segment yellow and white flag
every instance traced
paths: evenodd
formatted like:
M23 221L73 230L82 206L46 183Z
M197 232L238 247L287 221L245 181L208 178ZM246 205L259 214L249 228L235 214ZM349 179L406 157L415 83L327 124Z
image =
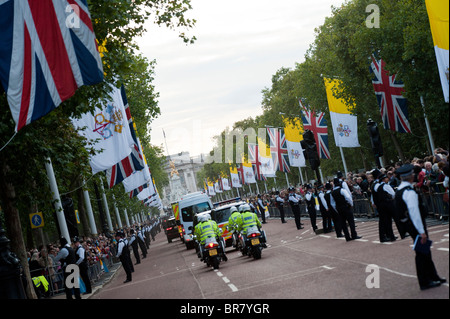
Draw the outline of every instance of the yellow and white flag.
M232 187L239 188L237 187L242 187L241 183L240 182L238 172L236 167L233 168L230 163L230 173L232 185Z
M266 177L275 177L275 172L274 163L269 145L264 142L259 136L258 139L258 149L260 162L260 166L261 174L262 174Z
M299 118L295 118L292 123L288 118L283 118L284 124L284 129L288 154L289 158L290 166L295 167L305 167L306 165L305 159L301 145L300 141L303 140L303 127L301 123Z
M359 147L357 125L357 117L351 114L348 106L343 99L339 99L333 96L332 88L336 87L337 91L341 85L342 87L342 81L334 79L333 80L324 78L332 125L336 146L341 147Z
M426 4L434 46L439 72L444 96L445 102L449 102L449 0L425 0Z
M245 158L243 158L241 164L243 168L244 177L245 183L249 184L252 183L256 183L256 180L252 165L251 163L246 162Z

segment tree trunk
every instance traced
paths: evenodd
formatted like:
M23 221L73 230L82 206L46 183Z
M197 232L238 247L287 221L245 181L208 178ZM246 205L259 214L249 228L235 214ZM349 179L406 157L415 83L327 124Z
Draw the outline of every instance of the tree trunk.
M37 299L37 296L34 290L34 285L31 279L25 245L22 232L21 224L18 211L14 204L16 195L15 192L14 185L8 182L6 178L9 168L4 162L2 166L0 182L0 194L3 206L2 209L5 214L5 225L11 241L11 251L15 253L20 260L25 274L27 282L26 293L29 299Z

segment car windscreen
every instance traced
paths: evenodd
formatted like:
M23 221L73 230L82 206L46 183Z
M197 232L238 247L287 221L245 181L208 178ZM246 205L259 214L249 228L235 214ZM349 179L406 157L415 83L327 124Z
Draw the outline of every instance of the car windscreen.
M230 208L226 208L224 209L220 209L212 212L212 214L211 218L218 224L225 222L228 222L229 218L231 214L230 212Z
M176 220L174 219L170 220L168 220L166 224L166 227L172 227L176 226Z
M188 222L192 222L195 214L210 210L211 208L209 203L207 202L202 202L204 203L193 204L195 205L185 207L181 209L182 219L183 221Z

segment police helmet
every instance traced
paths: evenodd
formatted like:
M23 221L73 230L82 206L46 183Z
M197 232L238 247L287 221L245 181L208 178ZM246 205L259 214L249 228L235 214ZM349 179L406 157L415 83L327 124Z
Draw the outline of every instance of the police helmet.
M235 213L233 212L238 212L238 209L234 206L233 205L230 209L230 214Z
M202 214L204 215L199 215L198 218L197 217L199 223L208 221L209 219L208 217L210 216L206 214Z
M251 211L250 205L246 204L242 205L241 205L239 210L242 214L243 213L247 211Z

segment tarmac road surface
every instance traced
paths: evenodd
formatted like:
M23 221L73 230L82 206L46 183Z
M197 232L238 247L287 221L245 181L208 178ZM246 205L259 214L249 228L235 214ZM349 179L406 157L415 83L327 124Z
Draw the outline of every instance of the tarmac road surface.
M437 288L421 291L417 281L411 237L383 244L378 241L378 219L356 220L357 230L362 239L347 242L342 238L336 238L335 233L321 234L315 235L307 218L301 218L305 229L297 230L293 219L288 219L286 224L282 224L279 219L269 219L267 224L263 225L267 235L268 247L262 251L262 258L258 260L242 255L231 247L227 248L228 262L221 262L219 270L214 270L201 262L193 249L187 250L184 244L179 240L168 243L163 232L159 233L151 245L146 259L141 260L141 264L135 266L132 282L124 284L125 274L121 266L110 282L90 296L90 299L191 299L195 300L210 299L220 300L237 299L415 299L449 299L449 285L446 283ZM448 222L429 220L428 227L430 238L433 242L432 249L433 260L440 276L449 279L449 227ZM318 221L319 230L322 220ZM394 225L394 232L399 235Z

